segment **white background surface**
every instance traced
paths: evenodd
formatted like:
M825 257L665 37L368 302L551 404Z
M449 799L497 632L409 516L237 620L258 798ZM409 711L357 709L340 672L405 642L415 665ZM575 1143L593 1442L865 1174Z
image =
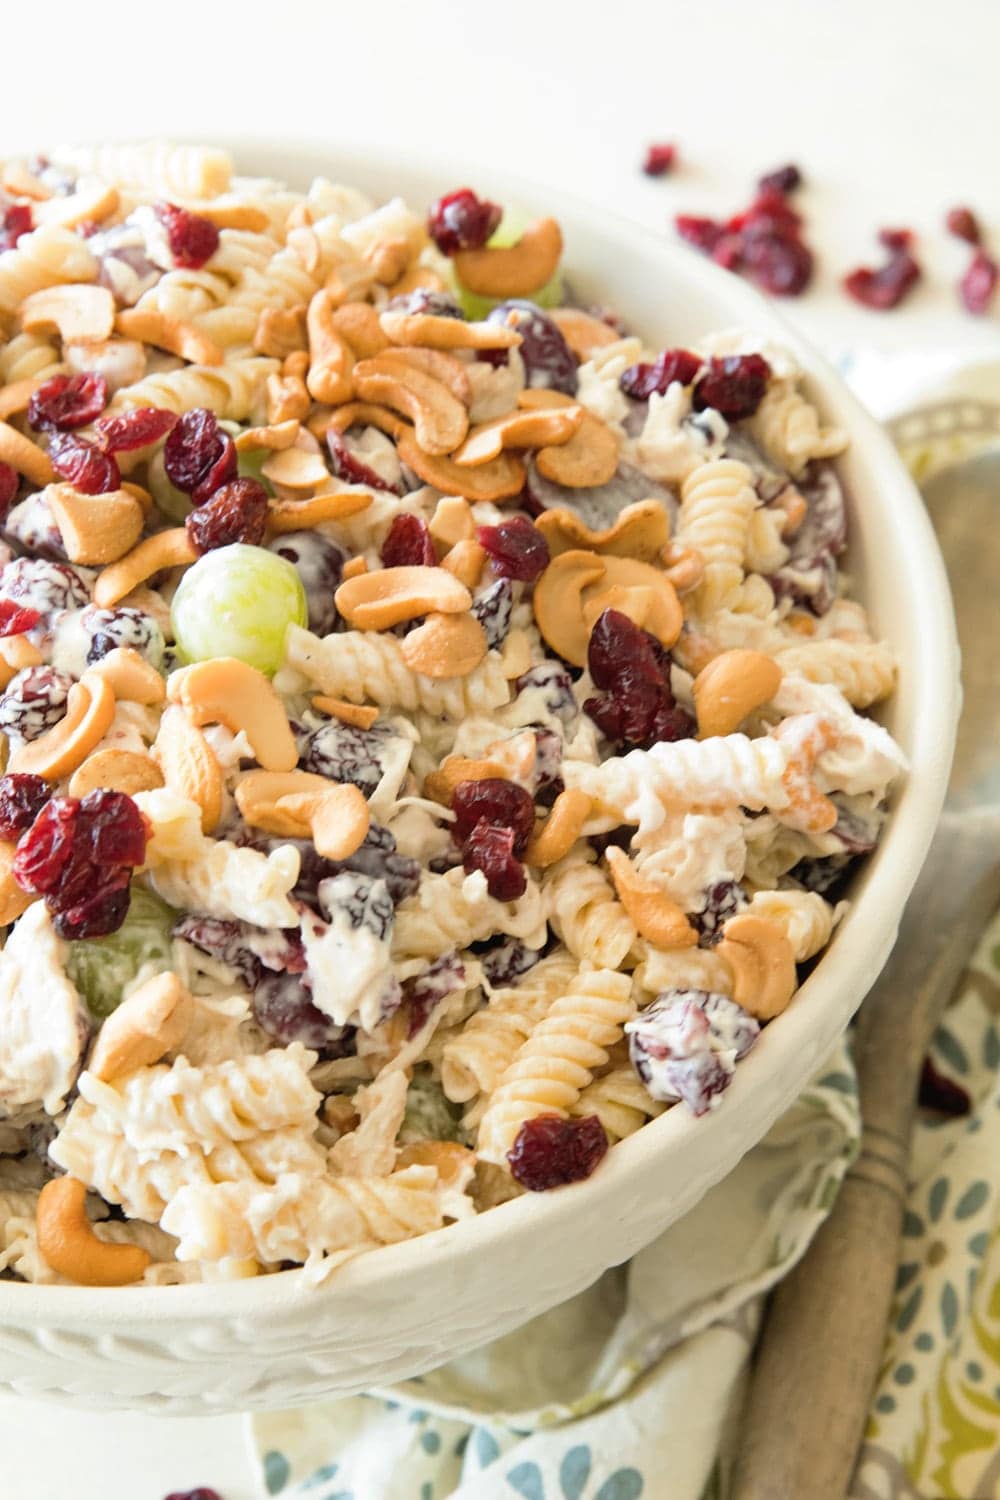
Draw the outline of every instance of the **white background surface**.
M560 186L666 231L675 211L730 213L747 202L756 176L791 159L799 162L811 186L799 197L821 272L807 297L787 304L787 314L828 351L860 346L895 352L960 347L1000 359L1000 296L993 317L975 320L960 312L952 289L969 253L942 231L942 212L954 202L969 202L992 231L1000 255L1000 182L998 178L1000 9L992 0L954 0L934 8L920 0L665 0L511 0L487 6L474 0L394 0L212 4L212 0L66 5L4 6L1 156L62 140L163 135L328 140L341 151L354 143L463 157L470 186L487 180L490 165ZM1 1500L160 1500L169 1491L212 1484L229 1500L254 1497L239 1417L159 1421L133 1416L99 1416L0 1398ZM862 311L838 290L839 276L856 264L878 262L875 228L903 223L917 228L926 280L903 309L886 315ZM654 139L677 141L682 163L672 177L651 182L637 171L644 145Z

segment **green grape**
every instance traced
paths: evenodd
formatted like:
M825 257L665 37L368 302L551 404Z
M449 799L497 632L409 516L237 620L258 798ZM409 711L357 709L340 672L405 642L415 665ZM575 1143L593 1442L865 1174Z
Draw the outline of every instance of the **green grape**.
M399 1143L403 1145L424 1139L459 1140L463 1138L460 1120L462 1108L448 1102L440 1085L421 1064L408 1089L404 1116L399 1133Z
M482 321L486 316L502 299L484 297L469 291L462 286L454 269L454 262L449 262L453 289L463 311L471 321ZM506 210L498 227L487 243L491 248L505 248L517 242L529 222L528 217L518 210ZM562 305L563 295L562 271L558 269L551 279L527 298L543 308L556 307Z
M66 968L69 976L83 996L91 1013L98 1018L104 1019L114 1011L122 999L122 991L142 969L149 968L150 975L172 969L171 933L178 914L155 894L133 881L129 910L122 928L107 937L69 942Z
M156 505L163 515L176 523L183 523L192 508L189 497L173 485L166 476L162 446L149 462L147 473L148 487Z
M260 482L270 496L274 495L273 487L261 471L263 465L272 455L270 450L253 448L238 452L238 473L240 477L250 477Z
M264 548L238 543L208 552L185 572L173 598L171 618L175 639L184 659L191 662L232 655L271 676L284 662L286 629L292 624L307 624L307 598L299 575L293 564Z

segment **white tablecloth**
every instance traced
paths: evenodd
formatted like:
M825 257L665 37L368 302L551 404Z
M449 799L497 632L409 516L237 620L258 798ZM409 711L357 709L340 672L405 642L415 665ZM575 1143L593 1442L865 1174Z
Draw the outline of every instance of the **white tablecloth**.
M720 213L743 205L759 172L796 159L810 182L799 201L822 265L813 291L786 309L803 331L830 350L867 346L883 352L960 345L1000 359L1000 314L976 321L959 311L952 286L967 261L967 249L942 231L942 212L954 202L971 202L1000 241L995 155L1000 113L995 84L1000 11L990 0L957 0L933 9L898 0L838 0L837 5L784 0L717 0L701 8L685 0L513 0L491 7L462 0L386 0L373 5L245 0L241 7L180 0L161 6L49 2L5 9L2 154L60 140L178 133L280 140L282 133L348 147L352 142L464 157L473 187L480 162L553 183L659 228L677 211ZM229 1500L252 1500L239 1418L157 1421L134 1416L95 1416L2 1397L0 1427L4 1496L20 1500L152 1500L199 1483L213 1485ZM926 280L903 309L888 315L869 313L849 302L837 288L843 270L878 258L875 227L899 222L916 228ZM682 163L672 177L651 182L637 170L644 145L653 138L677 141Z

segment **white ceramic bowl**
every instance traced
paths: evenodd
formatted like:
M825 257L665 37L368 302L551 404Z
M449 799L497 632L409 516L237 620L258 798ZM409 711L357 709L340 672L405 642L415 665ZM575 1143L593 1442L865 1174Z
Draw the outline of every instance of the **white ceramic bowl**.
M757 1142L797 1094L844 1029L889 954L901 912L928 846L945 791L959 702L958 654L946 576L921 500L886 437L821 358L750 287L686 249L593 207L468 166L403 162L305 147L253 148L237 150L241 171L271 174L303 187L316 172L419 205L467 179L495 199L558 216L565 232L567 264L576 290L615 309L653 345L680 344L734 323L759 330L793 349L827 418L848 429L852 447L841 468L852 498L850 567L856 592L899 655L901 682L884 718L910 758L911 770L879 848L853 891L853 904L833 943L786 1013L765 1031L716 1112L697 1120L677 1107L616 1147L589 1181L546 1194L526 1195L471 1221L367 1255L342 1269L321 1289L309 1289L299 1271L229 1284L111 1290L0 1283L0 1389L88 1404L174 1414L297 1404L334 1392L347 1393L415 1374L503 1333L586 1287L608 1267L627 1259L683 1214Z

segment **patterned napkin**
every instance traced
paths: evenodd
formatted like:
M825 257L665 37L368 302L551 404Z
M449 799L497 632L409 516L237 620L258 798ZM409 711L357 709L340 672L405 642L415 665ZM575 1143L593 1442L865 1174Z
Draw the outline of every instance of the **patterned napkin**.
M801 1256L827 1213L859 1143L859 1114L854 1070L845 1040L792 1108L729 1177L628 1265L608 1271L587 1291L492 1344L424 1376L362 1396L247 1417L260 1494L298 1500L725 1500L745 1376L766 1293ZM969 1093L970 1114L943 1122L923 1115L917 1128L897 1293L851 1500L981 1500L1000 1493L1000 986L1000 913L985 933L933 1045L934 1064ZM923 360L852 356L841 361L843 371L879 415L889 419L904 455L919 477L1000 442L1000 364L971 367L961 357L938 353Z

